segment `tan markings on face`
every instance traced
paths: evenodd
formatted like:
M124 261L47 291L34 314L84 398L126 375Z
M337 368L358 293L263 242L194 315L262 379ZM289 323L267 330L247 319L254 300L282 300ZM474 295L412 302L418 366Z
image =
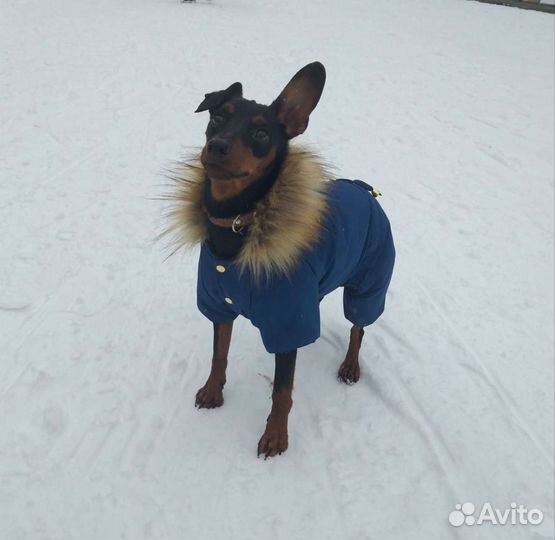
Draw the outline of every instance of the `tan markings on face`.
M250 149L239 143L235 143L232 148L229 159L225 162L225 169L234 174L249 173L239 178L225 179L220 180L211 176L211 192L214 199L218 201L233 198L261 178L268 167L274 160L276 156L276 149L274 148L269 152L267 156L261 159L255 157Z
M252 123L255 125L259 127L261 126L265 126L266 125L266 121L264 117L261 115L256 115L254 118L253 116Z
M223 106L223 110L230 114L234 113L235 109L235 107L230 101Z

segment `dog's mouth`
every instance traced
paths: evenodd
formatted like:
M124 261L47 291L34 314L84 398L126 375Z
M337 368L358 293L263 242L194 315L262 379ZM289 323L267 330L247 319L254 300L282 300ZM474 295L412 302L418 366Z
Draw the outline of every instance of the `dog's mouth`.
M203 164L208 176L212 180L221 181L225 181L237 179L246 177L250 174L247 170L239 173L233 173L218 165L204 162Z

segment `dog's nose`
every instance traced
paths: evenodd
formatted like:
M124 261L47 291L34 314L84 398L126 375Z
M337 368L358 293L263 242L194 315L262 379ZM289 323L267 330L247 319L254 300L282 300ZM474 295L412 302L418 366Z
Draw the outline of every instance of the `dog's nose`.
M218 138L214 138L207 143L207 149L209 156L215 159L222 159L229 154L230 146L226 140Z

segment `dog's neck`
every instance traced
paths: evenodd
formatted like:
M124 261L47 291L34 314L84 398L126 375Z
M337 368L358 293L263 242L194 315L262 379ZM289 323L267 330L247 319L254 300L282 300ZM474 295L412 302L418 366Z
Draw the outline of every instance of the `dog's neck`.
M238 195L230 199L216 200L212 194L210 178L206 177L203 198L203 203L209 215L218 218L229 218L246 214L253 211L259 201L265 197L273 186L278 176L283 162L286 156L286 150L282 155L273 162L271 166L262 177L246 188ZM234 232L231 228L217 226L207 219L208 239L209 246L217 258L231 259L237 255L243 246L248 230L244 229L239 233Z
M175 183L175 190L169 197L173 204L168 213L170 223L164 234L173 235L176 250L181 247L207 244L210 237L224 255L231 255L240 272L248 272L255 283L275 275L290 276L303 256L321 239L326 223L325 217L329 210L328 191L332 183L327 181L331 174L313 151L298 145L291 145L271 188L257 201L247 232L240 239L241 247L228 250L221 249L223 242L214 238L215 233L209 230L209 220L204 207L206 188L206 173L201 163L200 154L179 164L171 178Z

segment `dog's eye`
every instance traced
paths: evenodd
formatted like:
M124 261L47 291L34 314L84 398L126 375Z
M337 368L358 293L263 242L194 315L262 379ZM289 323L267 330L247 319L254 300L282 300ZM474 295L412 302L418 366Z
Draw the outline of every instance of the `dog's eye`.
M265 142L269 137L269 136L268 132L264 129L258 129L254 132L253 137L254 139L259 142Z
M217 126L223 124L224 120L224 119L223 115L219 114L216 114L211 117L211 121L213 125Z

